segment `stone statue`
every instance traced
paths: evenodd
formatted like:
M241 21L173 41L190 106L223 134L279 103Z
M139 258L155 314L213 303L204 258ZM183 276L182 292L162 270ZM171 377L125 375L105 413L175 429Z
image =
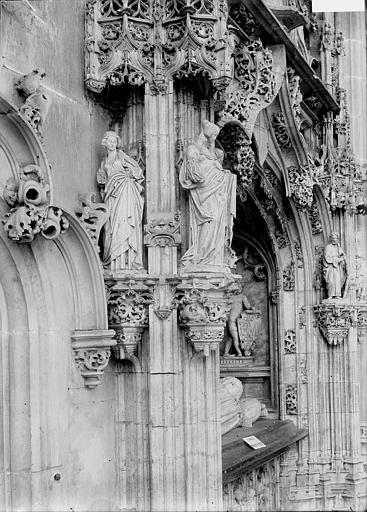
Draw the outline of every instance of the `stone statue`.
M346 259L343 251L339 243L339 235L334 232L330 235L330 242L325 247L323 257L323 275L326 283L327 291L327 298L338 298L342 297L342 290L345 283L347 274L346 263Z
M227 341L225 347L224 356L229 356L229 350L233 346L236 351L238 356L242 357L242 352L240 348L240 342L238 328L238 319L241 318L243 311L249 310L253 310L247 298L243 293L243 286L241 292L233 297L232 303L230 311L227 322L228 329L231 336Z
M142 170L135 160L131 158L120 149L121 145L120 137L114 131L108 131L104 134L101 145L106 148L107 156L103 159L97 174L97 179L101 192L102 199L109 209L109 218L104 226L103 247L103 262L105 267L115 272L127 270L143 270L142 255L142 221L144 201L142 194L143 190L142 183L144 179Z
M253 423L261 416L266 416L267 412L264 404L261 404L256 398L250 398L240 399L243 392L243 386L241 381L234 377L225 377L220 380L221 417L221 431L222 435L228 432L238 426L251 427Z
M190 192L189 204L190 216L190 239L191 245L181 260L185 270L221 271L228 263L225 256L227 249L231 242L233 219L235 214L236 178L230 171L222 169L223 152L215 146L215 141L220 129L214 124L205 120L202 125L202 130L196 142L188 146L184 163L181 169L179 179L182 187Z

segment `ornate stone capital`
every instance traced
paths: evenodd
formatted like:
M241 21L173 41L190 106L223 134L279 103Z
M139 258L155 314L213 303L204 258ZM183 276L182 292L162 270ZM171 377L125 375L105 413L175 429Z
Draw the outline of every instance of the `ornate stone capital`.
M115 277L107 280L106 279L109 327L116 331L116 345L114 349L114 354L117 359L131 359L135 356L136 350L142 339L142 335L149 322L149 305L153 304L154 300L154 294L151 288L144 283L145 278L139 279L132 279Z
M61 209L50 205L50 186L47 181L43 171L40 167L34 164L29 164L20 168L18 178L8 178L5 184L3 195L5 201L11 207L10 212L6 213L3 221L4 229L11 240L21 243L32 242L36 235L40 234L47 239L55 239L68 228L69 224Z
M144 243L148 246L158 246L162 247L167 246L177 246L181 244L180 223L180 214L178 211L173 218L163 218L151 220L144 228Z
M352 325L355 325L357 312L355 306L346 303L339 299L326 299L321 304L314 307L317 323L322 334L329 345L335 346L347 341L350 329Z
M177 297L179 313L179 325L185 330L185 338L194 348L196 352L201 352L205 357L209 356L211 350L216 350L224 335L224 330L231 304L231 296L238 291L235 283L235 279L226 279L214 277L209 280L203 280L196 278L190 278L186 279L177 288Z
M112 347L117 343L113 338L116 333L112 330L81 330L79 331L74 331L71 337L72 343L72 348L74 352L74 360L84 380L85 386L92 389L101 384L100 378L103 374L104 370L108 364Z

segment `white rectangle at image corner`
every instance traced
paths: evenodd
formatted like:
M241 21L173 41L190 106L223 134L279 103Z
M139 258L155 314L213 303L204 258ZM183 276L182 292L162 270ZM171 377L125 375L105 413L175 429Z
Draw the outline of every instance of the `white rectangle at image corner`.
M361 12L365 11L365 0L312 0L312 11L315 12Z

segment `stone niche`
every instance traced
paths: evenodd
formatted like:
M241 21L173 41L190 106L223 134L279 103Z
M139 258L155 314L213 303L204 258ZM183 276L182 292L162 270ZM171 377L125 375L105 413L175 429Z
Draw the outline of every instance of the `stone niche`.
M224 356L225 345L231 342L231 335L227 324L221 348L221 376L235 376L242 381L244 389L243 396L259 399L269 405L271 400L270 391L271 362L270 346L268 288L268 274L264 261L258 251L249 243L237 241L234 248L238 258L234 272L241 277L241 284L243 288L242 295L245 295L252 309L242 312L242 317L249 317L248 326L243 318L237 318L237 324L240 346L243 356L236 355L233 343L229 351L229 355ZM252 338L247 334L252 331ZM246 342L247 351L243 348Z

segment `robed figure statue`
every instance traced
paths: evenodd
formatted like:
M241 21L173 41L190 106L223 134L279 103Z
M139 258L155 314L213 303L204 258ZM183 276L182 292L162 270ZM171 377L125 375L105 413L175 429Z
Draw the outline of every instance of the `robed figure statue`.
M236 177L229 170L224 170L222 165L223 157L223 152L215 146L215 141L220 129L214 124L205 120L202 124L202 130L196 142L188 146L183 165L180 171L179 179L183 188L189 191L190 233L190 241L191 245L182 258L182 265L185 270L221 271L228 265L227 256L232 238L233 219L235 215L236 199Z
M330 236L330 243L325 246L323 257L323 273L327 289L327 298L338 298L342 297L342 290L346 280L347 275L346 260L344 253L339 243L339 235L333 232Z
M142 183L144 179L143 172L135 160L130 157L121 150L121 139L114 131L108 131L104 134L101 144L106 150L107 154L102 161L97 174L97 179L101 192L102 199L108 207L110 214L103 231L103 262L104 266L114 272L143 269L142 256L142 221L144 201L142 195L143 190Z

